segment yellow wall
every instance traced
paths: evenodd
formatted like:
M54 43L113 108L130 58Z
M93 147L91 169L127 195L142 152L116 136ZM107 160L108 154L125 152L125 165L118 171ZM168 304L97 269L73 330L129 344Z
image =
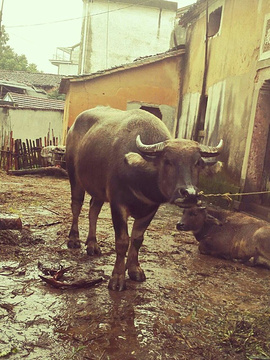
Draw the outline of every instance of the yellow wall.
M208 68L206 88L206 95L208 95L208 101L206 113L205 136L204 142L212 145L222 137L225 141L225 151L223 160L232 177L239 180L241 176L243 161L246 155L246 140L250 131L251 118L254 105L254 91L262 63L259 59L265 14L270 13L270 0L209 0L209 14L218 7L222 6L222 16L220 32L212 38L209 38L208 59ZM201 92L204 67L206 14L204 10L198 18L193 20L187 31L186 61L183 80L183 106L184 112L180 120L180 136L189 125L187 134L191 134L195 125L200 92ZM270 69L270 62L265 61L264 67Z
M270 0L262 0L263 6L259 9L259 0L218 0L209 2L209 13L218 6L223 6L223 11L221 29L219 34L209 39L209 48L208 52L209 62L209 67L207 85L209 87L217 82L232 76L239 76L253 70L258 57L264 19L264 14L267 10L267 6L270 13ZM205 35L205 11L198 20L188 28L188 47L187 51L185 73L184 92L195 91L200 91L204 65Z
M180 81L181 55L171 57L152 63L136 66L128 67L117 71L107 72L97 77L87 76L76 78L70 80L70 85L66 100L66 106L64 115L65 129L71 126L78 114L85 110L99 105L103 105L125 110L128 102L139 102L156 105L167 105L173 107L177 110L179 98Z

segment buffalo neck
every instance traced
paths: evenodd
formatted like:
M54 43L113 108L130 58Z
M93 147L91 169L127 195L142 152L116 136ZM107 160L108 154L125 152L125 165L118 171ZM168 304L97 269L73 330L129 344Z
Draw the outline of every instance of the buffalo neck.
M197 232L195 233L194 231L193 233L197 241L199 241L199 242L205 238L209 233L210 229L215 225L211 224L210 224L206 222L205 222L201 229Z

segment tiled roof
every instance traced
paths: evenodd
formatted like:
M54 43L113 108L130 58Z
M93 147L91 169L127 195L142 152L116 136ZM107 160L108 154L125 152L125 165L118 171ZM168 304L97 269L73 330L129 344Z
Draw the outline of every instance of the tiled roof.
M191 23L200 16L200 14L206 10L206 6L208 5L209 6L215 1L213 0L209 0L209 3L204 0L197 0L194 4L190 5L189 10L183 13L181 17L180 18L179 24L185 27L190 23Z
M63 111L65 102L61 100L52 99L29 96L29 95L8 92L5 97L4 100L6 100L8 106L8 101L14 103L16 107L26 109L32 109L53 110L59 110Z
M121 3L136 5L141 6L154 7L160 9L166 9L174 11L176 11L178 5L176 1L158 0L150 0L143 2L140 0L113 0L113 1Z
M23 83L31 86L32 85L36 87L49 88L58 87L61 81L61 80L64 76L62 75L42 73L32 73L24 71L16 71L4 70L0 69L0 80L14 81L15 82L19 83Z

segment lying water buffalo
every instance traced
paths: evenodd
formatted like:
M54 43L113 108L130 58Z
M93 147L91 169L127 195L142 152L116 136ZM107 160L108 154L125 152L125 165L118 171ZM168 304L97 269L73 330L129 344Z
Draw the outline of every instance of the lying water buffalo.
M268 222L254 218L245 214L230 211L213 209L207 211L205 207L193 207L188 209L184 209L182 219L177 225L177 229L183 231L192 231L194 235L199 243L199 249L200 253L232 260L236 259L251 265L259 265L264 266L270 269L270 225Z
M182 205L197 202L197 190L195 186L197 182L199 169L203 166L204 161L201 156L206 157L217 156L221 150L221 146L214 148L201 145L194 141L173 139L168 130L161 120L146 111L140 110L121 111L107 107L99 107L85 111L79 115L68 133L66 148L66 161L71 187L73 220L69 236L68 247L75 248L80 246L78 226L78 219L86 190L91 196L89 215L89 232L86 242L88 255L100 254L100 250L96 240L96 226L99 213L104 202L110 203L113 224L115 232L116 260L109 286L110 289L122 291L125 287L125 270L127 269L130 278L137 281L145 281L145 275L138 262L138 252L143 241L143 236L145 231L155 214L160 204L169 201L173 203L176 199L181 199ZM130 215L135 219L131 235L130 246L127 224L127 220ZM127 263L125 265L125 257L128 249Z

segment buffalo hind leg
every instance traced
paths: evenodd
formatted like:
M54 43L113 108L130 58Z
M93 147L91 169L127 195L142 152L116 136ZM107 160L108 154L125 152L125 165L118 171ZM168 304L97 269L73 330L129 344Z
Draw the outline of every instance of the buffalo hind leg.
M130 244L126 266L130 279L136 281L141 282L145 281L146 277L139 263L138 256L139 250L143 242L144 237L144 233L154 216L158 208L154 208L156 209L146 216L140 219L135 219L132 231Z
M71 248L80 248L79 232L78 227L78 221L81 210L84 200L85 192L80 186L71 184L71 204L72 214L73 216L71 229L69 235L68 247Z
M125 275L125 258L129 243L129 239L127 221L127 215L125 209L119 206L111 204L111 209L113 224L115 232L115 241L116 259L115 264L110 281L109 280L108 288L115 291L116 290L121 291L126 288Z
M96 233L96 228L98 216L104 203L104 202L96 198L92 198L90 201L89 210L89 231L88 236L86 241L87 249L87 254L91 256L96 255L94 254L100 255L101 253L99 245L97 244Z

